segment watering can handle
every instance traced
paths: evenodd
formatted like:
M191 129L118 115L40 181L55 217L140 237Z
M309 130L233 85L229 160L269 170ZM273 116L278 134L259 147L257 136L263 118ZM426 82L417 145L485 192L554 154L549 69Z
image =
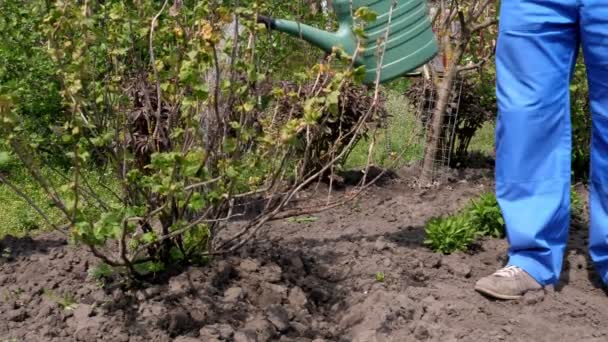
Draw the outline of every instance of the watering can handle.
M257 21L259 23L263 23L269 29L275 29L276 27L276 23L275 19L267 16L259 15L258 14Z

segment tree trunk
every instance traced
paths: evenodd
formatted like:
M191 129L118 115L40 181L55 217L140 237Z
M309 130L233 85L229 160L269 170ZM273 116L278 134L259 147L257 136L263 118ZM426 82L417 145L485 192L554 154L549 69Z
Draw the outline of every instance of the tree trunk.
M458 47L445 70L444 77L438 87L438 92L437 99L431 120L431 124L428 129L420 181L423 185L427 185L431 183L435 180L433 174L435 163L438 157L439 147L442 130L444 122L445 114L451 94L454 80L458 73L458 67L457 63L461 58L463 54L462 48Z

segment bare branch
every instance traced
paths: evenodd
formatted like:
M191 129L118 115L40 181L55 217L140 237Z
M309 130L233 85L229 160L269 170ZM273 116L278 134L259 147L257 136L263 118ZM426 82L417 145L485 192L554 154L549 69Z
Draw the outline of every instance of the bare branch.
M94 246L90 244L87 244L88 247L91 253L95 256L100 259L109 266L118 267L127 266L111 259L102 253Z
M221 177L217 177L206 181L193 184L186 186L185 189L186 191L193 190L191 189L202 187L211 184L220 180L221 180Z
M483 12L488 6L491 2L496 1L497 0L483 0L477 9L477 11L474 11L470 14L469 19L469 23L475 22L483 13Z
M472 70L477 69L483 66L487 61L487 59L485 58L483 59L477 63L471 64L469 64L465 66L459 66L457 67L457 71L458 73Z
M157 137L160 128L161 122L160 118L162 97L162 91L158 74L154 52L154 42L153 42L156 23L168 4L168 0L165 0L160 10L154 17L151 23L149 39L149 48L150 60L153 71L156 84L157 97L156 120L156 126L154 132L154 137Z
M167 240L174 237L179 236L188 231L203 223L210 223L221 222L230 220L235 217L243 215L237 214L238 215L229 216L217 219L207 219L205 215L198 219L192 222L185 227L174 231L168 234L164 235L160 237L155 241L145 244L139 247L133 254L134 255L133 260L142 252L152 246L158 245L158 244Z
M470 28L470 33L474 33L489 27L497 24L498 22L498 20L493 18L485 21Z

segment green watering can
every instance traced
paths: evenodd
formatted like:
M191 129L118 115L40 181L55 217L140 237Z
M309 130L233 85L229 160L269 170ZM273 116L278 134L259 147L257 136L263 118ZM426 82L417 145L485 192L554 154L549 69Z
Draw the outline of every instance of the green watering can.
M354 63L358 66L365 66L366 74L363 83L370 84L375 83L379 64L379 51L385 50L381 65L380 82L384 83L406 74L429 62L438 52L438 47L427 12L426 0L352 0L352 12L351 11L351 0L333 0L333 6L339 25L337 32L328 32L297 22L260 16L257 21L265 24L269 28L301 38L322 49L327 52L331 52L334 47L341 48L352 57L357 47L357 39L353 31L353 20L351 13L355 13L359 7L366 7L377 14L376 20L366 24L364 50L360 51ZM389 32L387 41L378 48L378 38L384 39L388 28Z

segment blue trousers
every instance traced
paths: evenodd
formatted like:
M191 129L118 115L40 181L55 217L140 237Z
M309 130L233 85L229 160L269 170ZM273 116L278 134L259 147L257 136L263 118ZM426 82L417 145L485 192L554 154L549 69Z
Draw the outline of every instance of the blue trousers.
M608 284L608 0L502 0L496 56L497 78L498 116L496 131L496 194L506 222L509 244L509 264L521 267L543 285L556 283L559 279L568 237L570 220L571 152L572 145L569 88L574 65L581 45L588 72L592 121L590 180L590 227L589 252L597 270L604 282Z

